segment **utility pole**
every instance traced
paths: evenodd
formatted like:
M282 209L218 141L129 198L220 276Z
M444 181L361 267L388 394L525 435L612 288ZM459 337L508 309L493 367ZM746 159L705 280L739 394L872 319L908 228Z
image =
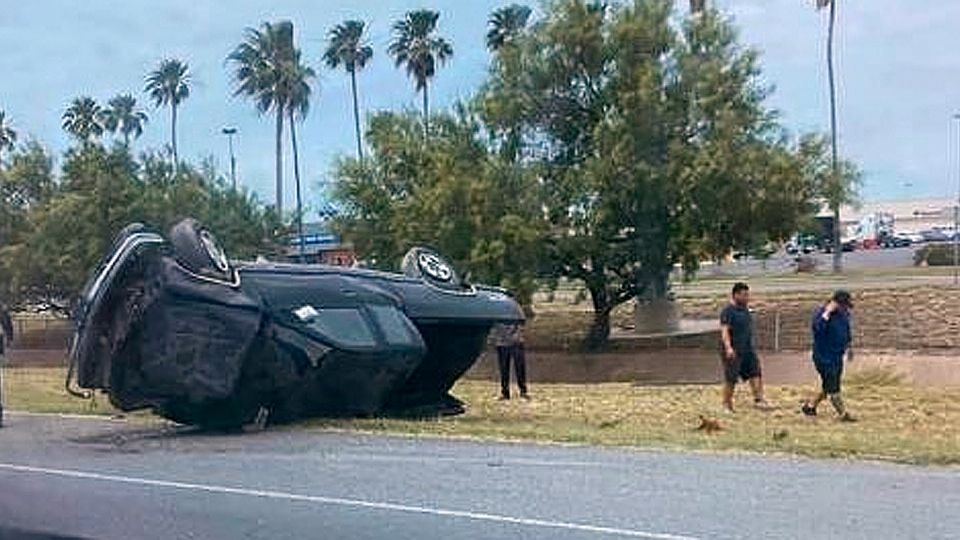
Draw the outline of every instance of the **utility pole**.
M221 132L228 137L228 143L230 159L230 171L232 188L235 192L237 188L236 165L236 160L234 150L233 138L238 132L237 128L233 127L224 127Z
M958 170L958 183L957 200L954 207L954 225L952 238L953 242L953 282L956 287L960 282L960 170ZM960 114L954 114L952 118L958 122L958 127L960 127ZM960 153L958 153L958 163L960 163ZM960 132L958 132L958 138L960 138Z

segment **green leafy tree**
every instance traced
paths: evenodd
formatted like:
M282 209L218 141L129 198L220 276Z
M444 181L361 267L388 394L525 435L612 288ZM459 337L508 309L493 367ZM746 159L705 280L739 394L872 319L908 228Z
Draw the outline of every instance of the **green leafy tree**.
M363 150L357 80L357 72L363 69L371 59L373 55L373 49L365 40L364 34L365 28L365 22L358 20L349 20L334 27L329 33L327 47L323 56L324 63L331 69L343 68L350 75L357 151L358 160L363 160Z
M422 94L423 106L423 124L424 134L429 133L429 84L436 74L437 68L447 62L453 55L452 45L443 37L436 35L439 12L427 10L409 11L403 19L393 24L393 38L388 48L388 52L394 59L397 67L405 67L408 74L414 81L416 90Z
M20 264L26 259L22 243L32 229L31 213L47 202L56 188L53 172L53 162L42 146L33 141L29 141L11 155L9 167L0 171L0 298L15 302L19 300L17 293L20 284L30 272L21 272Z
M285 232L273 210L266 209L252 195L231 189L226 181L216 176L211 165L205 164L198 168L182 162L176 169L172 163L155 155L148 155L141 161L135 160L124 145L108 149L100 145L85 145L66 152L59 182L54 181L49 160L38 146L16 157L13 176L6 170L0 178L0 187L9 193L11 186L19 186L20 200L29 201L18 206L20 227L9 244L0 248L0 276L5 277L14 298L48 299L58 301L72 298L78 293L105 252L113 236L126 224L137 221L163 232L182 218L195 217L213 228L231 256L245 258L277 253Z
M157 108L170 106L171 116L171 149L174 165L179 162L177 135L178 109L189 96L191 80L191 75L187 63L177 59L164 59L159 63L158 67L147 75L146 80L145 93L150 97Z
M66 132L85 145L90 143L101 136L104 130L101 120L102 114L102 109L92 97L83 96L73 100L62 116L62 127Z
M404 253L413 245L430 245L448 257L473 280L510 287L524 302L529 303L542 250L545 224L538 212L535 175L518 165L501 161L486 148L480 124L467 110L461 109L457 115L436 115L434 132L426 145L422 138L422 120L411 114L379 113L371 118L368 134L369 154L362 164L358 160L344 159L336 167L335 195L342 209L337 226L346 239L353 241L364 260L381 269L396 269Z
M813 181L815 188L815 198L834 214L835 225L839 209L844 206L859 204L862 184L862 173L854 162L841 159L835 166L833 159L832 149L829 140L819 135L807 135L801 139L798 150L804 167L804 174ZM834 246L840 245L834 236ZM840 226L834 226L835 232L840 230Z
M6 113L2 110L0 110L0 165L2 165L3 151L12 151L17 140L17 134L6 117Z
M669 291L669 276L676 263L693 273L701 260L720 258L732 249L747 250L762 237L776 239L792 233L801 217L809 214L816 191L813 178L808 177L797 146L787 138L764 102L770 90L762 83L756 52L741 46L731 24L708 8L676 25L672 2L665 0L638 1L621 5L577 0L559 0L548 4L543 19L513 41L523 61L519 76L495 67L484 89L484 113L495 126L519 126L530 136L521 140L530 166L537 165L540 177L540 200L549 221L548 253L555 275L584 282L592 301L595 317L586 342L589 347L602 347L610 333L610 315L617 306L634 299L644 301L665 297Z
M131 138L136 139L142 135L144 126L148 120L147 114L139 108L135 97L129 94L120 94L109 100L107 108L102 113L102 123L106 131L122 135L124 146L129 146Z

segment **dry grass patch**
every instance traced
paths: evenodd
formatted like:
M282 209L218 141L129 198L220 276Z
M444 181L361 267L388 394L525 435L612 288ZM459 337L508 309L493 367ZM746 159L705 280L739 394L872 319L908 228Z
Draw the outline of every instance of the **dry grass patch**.
M656 448L784 453L817 456L865 458L924 464L960 464L960 389L924 389L900 383L896 373L882 367L852 372L845 382L848 405L862 420L855 424L838 423L826 405L818 418L805 418L798 411L799 403L812 388L793 386L768 387L768 396L779 408L768 413L752 410L746 387L738 391L739 412L730 418L719 414L717 387L700 385L644 387L627 384L535 385L532 389L533 400L497 401L498 388L495 383L464 380L453 391L468 403L468 413L457 417L421 420L377 419L307 421L296 428L331 428L409 434ZM92 402L71 397L63 390L64 370L49 368L21 368L4 370L4 396L7 409L66 413L115 414L104 395ZM712 433L696 430L702 415L719 421L722 430Z
M533 400L496 401L497 385L485 382L461 381L454 392L469 404L468 413L458 417L424 420L373 419L312 421L306 425L424 435L458 436L514 440L702 450L789 453L821 457L853 457L926 464L954 464L960 462L960 390L920 390L910 386L850 384L847 397L851 409L863 419L859 424L839 424L827 406L818 418L805 418L797 408L809 389L793 386L768 388L769 398L780 407L772 412L754 411L745 389L738 395L741 410L731 418L718 414L718 388L695 386L639 387L626 384L575 385L542 385L534 387ZM719 420L722 430L711 434L697 429L701 415Z
M3 373L3 391L4 407L8 410L21 410L34 412L55 413L112 415L119 412L110 405L106 395L96 395L90 401L70 396L65 390L64 385L66 370L59 368L4 368Z

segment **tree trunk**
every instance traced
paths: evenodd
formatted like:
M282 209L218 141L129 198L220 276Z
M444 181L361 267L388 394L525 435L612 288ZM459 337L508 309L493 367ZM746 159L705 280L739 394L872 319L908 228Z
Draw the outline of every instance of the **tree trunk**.
M351 79L353 103L353 108L355 123L355 128L357 151L358 160L362 163L363 159L362 138L357 88L356 73L355 69L350 71Z
M429 134L429 92L428 88L429 82L424 82L422 93L423 105L424 136L425 140Z
M591 287L590 292L594 310L593 319L584 343L586 349L590 351L597 351L603 349L606 345L609 339L611 328L610 316L613 308L605 286Z
M837 103L833 53L836 12L836 0L830 0L827 52L828 77L830 97L831 143L833 182L839 182L838 141L837 114ZM838 273L842 272L842 264L843 252L841 244L841 230L839 200L833 204L833 215L834 219L833 230L833 241L834 245L833 260L833 272Z
M282 109L278 109L276 116L275 149L275 208L278 216L281 221L283 220L283 160L282 147L284 111Z
M305 249L303 231L303 219L301 192L301 184L299 166L299 162L298 147L296 135L296 123L292 111L288 117L291 137L291 142L296 190L297 220L297 229L299 241L299 262L304 263Z
M174 168L174 172L176 172L179 163L177 143L177 106L175 103L171 105L171 145Z

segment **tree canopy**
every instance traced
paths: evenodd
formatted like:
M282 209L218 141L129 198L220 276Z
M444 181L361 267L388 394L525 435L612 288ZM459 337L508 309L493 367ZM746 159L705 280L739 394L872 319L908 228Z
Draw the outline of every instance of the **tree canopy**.
M542 17L531 24L527 10L505 7L491 17L488 39L494 60L480 94L456 115L444 115L432 140L418 140L411 115L379 114L371 120L368 135L373 154L365 168L350 160L340 161L337 177L346 215L341 225L362 253L382 265L392 265L410 244L425 242L436 246L477 275L513 287L535 277L572 279L582 282L590 294L596 316L588 344L600 347L609 335L611 310L626 301L662 298L668 294L671 273L677 265L690 273L702 262L757 245L758 238L777 240L792 234L814 207L822 185L810 163L822 156L822 149L789 137L765 101L771 89L763 82L757 53L740 43L733 24L711 9L683 19L669 0L640 0L619 4L573 0L556 0L547 4Z
M0 297L12 302L30 300L67 301L80 290L118 231L130 222L138 221L163 232L183 217L196 217L216 231L231 256L248 257L276 252L286 230L271 211L263 209L256 199L247 193L233 190L206 165L198 168L183 164L175 170L168 161L150 153L140 160L133 158L124 144L109 149L97 144L85 144L69 150L64 156L60 176L55 174L52 159L39 144L29 143L13 154L10 167L0 173Z

